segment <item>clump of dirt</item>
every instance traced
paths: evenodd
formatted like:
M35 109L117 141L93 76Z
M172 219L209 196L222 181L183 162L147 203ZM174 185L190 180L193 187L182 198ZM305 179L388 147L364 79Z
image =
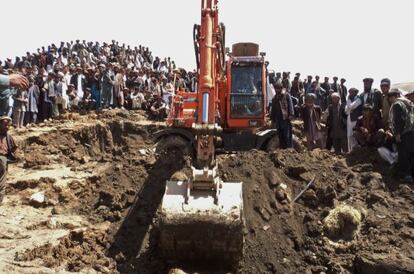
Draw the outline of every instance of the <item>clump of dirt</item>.
M23 167L26 168L36 169L40 169L43 166L50 164L50 159L42 153L31 153L27 155L26 155L24 160L25 160Z
M328 215L323 221L324 227L323 225L324 231L328 237L335 240L340 239L348 240L352 240L358 232L360 228L362 217L361 213L356 209L347 205L340 205L331 210Z
M57 246L53 246L49 243L31 250L16 254L15 261L29 261L38 258L42 259L46 267L57 267L64 263L66 264L66 269L69 271L79 271L86 267L91 268L104 273L116 272L116 264L112 259L105 256L105 252L109 240L108 235L105 231L90 229L85 231L82 230L70 232L68 236L62 238Z

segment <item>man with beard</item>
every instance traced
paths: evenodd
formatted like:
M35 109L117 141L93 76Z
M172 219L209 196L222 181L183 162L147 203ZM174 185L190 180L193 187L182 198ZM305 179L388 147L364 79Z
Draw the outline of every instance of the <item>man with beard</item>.
M385 131L389 129L389 118L390 104L388 98L388 94L390 90L391 82L388 78L386 78L381 81L381 87L382 97L383 95L381 110L382 108L382 120L384 127Z
M373 89L372 87L374 80L371 78L366 78L363 80L364 86L364 90L362 94L360 95L361 103L363 106L367 104L372 106L374 115L378 118L381 119L381 112L380 112L382 105L382 97L383 97L380 91L376 89Z
M385 137L385 132L384 132L381 119L375 115L373 105L365 104L363 108L363 116L358 119L356 125L354 129L354 135L360 146L373 146L378 147L383 145Z
M339 93L332 93L331 98L332 103L329 105L328 110L327 126L328 130L328 138L327 143L329 142L334 148L336 154L341 154L347 152L347 148L346 127L346 120L345 105L340 103L340 97Z
M292 127L291 120L294 116L294 111L293 104L291 96L287 92L280 83L275 83L274 87L276 94L272 100L272 104L271 113L270 117L273 124L277 129L278 134L279 138L280 148L283 149L292 148L293 144L292 133Z
M397 144L398 156L398 162L401 179L404 183L413 183L414 161L414 104L408 99L401 97L401 92L397 89L393 89L388 94L388 99L391 105L390 110L390 131L386 132L388 136L393 136Z
M340 81L339 90L338 92L340 96L341 100L341 104L346 104L347 97L348 95L348 91L346 86L345 85L346 79L342 78Z

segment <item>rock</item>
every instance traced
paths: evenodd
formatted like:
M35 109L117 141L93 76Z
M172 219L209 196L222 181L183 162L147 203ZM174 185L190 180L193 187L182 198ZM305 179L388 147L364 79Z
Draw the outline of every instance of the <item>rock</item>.
M303 194L301 198L305 203L307 205L311 207L317 207L319 203L318 197L317 196L314 190L310 189Z
M90 157L86 156L84 156L79 159L79 163L84 164L89 162L90 161Z
M281 202L285 200L287 196L283 189L277 188L279 189L275 190L275 196L278 201Z
M46 203L45 194L42 192L39 192L32 194L29 200L29 204L35 207L41 207L45 205Z
M306 167L302 166L291 166L286 168L285 173L289 176L296 179L301 179L300 175L308 171L308 169Z
M282 183L279 185L280 188L286 190L288 187L286 184Z
M114 171L122 171L123 167L123 165L121 164L116 164L114 168Z
M402 254L400 254L399 258L394 254L386 254L366 253L357 255L354 262L354 266L358 273L371 273L392 274L399 273L403 274L414 273L414 262L412 259L408 258Z
M59 215L63 213L63 208L59 206L54 206L52 209L51 213L54 215Z
M56 229L57 227L57 219L55 217L51 217L46 223L46 226L50 229Z
M334 201L337 197L337 195L336 191L333 186L329 185L324 189L321 189L317 191L317 193L319 200L323 202L325 205L332 206L334 205Z
M171 180L174 181L186 181L188 180L188 176L183 172L182 171L178 171L176 172L171 176Z
M167 273L170 274L187 274L187 273L180 269L174 268L176 269L172 269Z
M37 187L39 185L40 181L38 180L20 180L15 183L11 184L12 187L19 190L23 190L29 188L33 189Z
M31 237L30 235L24 234L22 233L20 229L14 229L8 228L10 229L4 230L5 229L0 230L0 239L16 240L17 239L27 239Z
M281 184L281 180L276 171L272 170L267 170L265 174L265 176L267 180L270 187L273 188L279 186Z
M77 200L77 199L71 191L67 189L64 189L63 191L59 193L59 197L58 198L60 203L69 203Z
M256 205L255 209L260 215L264 221L270 221L271 216L270 215L264 208L258 207Z
M380 203L385 202L386 202L386 198L384 196L377 192L372 192L368 195L367 200L367 202L371 204L374 204L380 202Z
M139 149L138 152L143 156L147 155L147 150L143 149Z
M94 269L101 273L106 273L104 274L109 273L107 274L112 273L112 271L106 267L101 265L94 265Z

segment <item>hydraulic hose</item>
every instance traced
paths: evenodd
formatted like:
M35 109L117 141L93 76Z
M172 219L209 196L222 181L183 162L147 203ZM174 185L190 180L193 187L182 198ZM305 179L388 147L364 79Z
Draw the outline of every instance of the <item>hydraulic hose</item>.
M199 47L199 43L198 45L199 37L200 25L195 24L193 28L193 38L195 54L196 60L197 70L198 72L200 68L200 64Z

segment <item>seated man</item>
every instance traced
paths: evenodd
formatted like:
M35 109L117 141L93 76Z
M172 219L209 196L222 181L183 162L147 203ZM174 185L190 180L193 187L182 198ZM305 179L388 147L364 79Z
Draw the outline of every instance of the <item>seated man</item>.
M70 84L68 87L67 93L69 98L69 106L71 110L76 110L79 108L79 104L80 100L78 96L77 95L75 88L73 84Z
M167 116L167 107L165 103L162 98L163 97L157 96L154 103L152 105L150 109L151 116L156 119L165 119Z
M261 115L262 113L262 108L261 101L259 100L254 101L254 102L247 105L246 103L244 106L244 115L251 117L257 117Z
M374 115L374 110L372 105L366 104L363 109L363 116L359 117L356 123L354 130L354 136L360 146L373 146L378 147L384 144L385 136L385 132L383 128L381 119Z
M143 109L143 105L145 104L145 99L144 95L141 90L137 87L135 87L133 92L130 94L131 104L132 109Z
M12 162L16 161L15 153L17 149L17 147L12 137L8 133L9 127L12 120L6 116L2 116L0 119L0 204L2 201L4 196L5 186L8 168L8 162Z
M84 95L81 102L82 108L86 110L91 110L93 109L95 104L95 100L92 97L91 90L90 88L86 88L84 94Z

